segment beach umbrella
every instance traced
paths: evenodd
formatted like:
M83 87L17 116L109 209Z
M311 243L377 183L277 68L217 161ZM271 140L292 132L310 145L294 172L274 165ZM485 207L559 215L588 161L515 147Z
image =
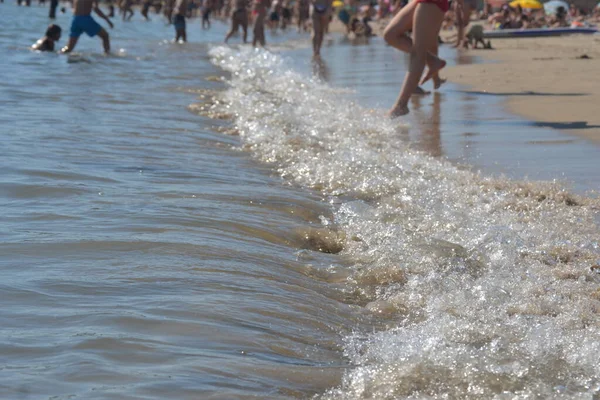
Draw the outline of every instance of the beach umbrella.
M544 4L544 9L547 15L548 14L556 14L556 10L560 7L563 7L565 11L569 10L569 5L567 2L560 0L552 0Z
M515 0L511 2L510 1L509 5L511 8L515 8L519 6L521 6L521 8L528 9L539 9L543 8L543 4L536 0Z

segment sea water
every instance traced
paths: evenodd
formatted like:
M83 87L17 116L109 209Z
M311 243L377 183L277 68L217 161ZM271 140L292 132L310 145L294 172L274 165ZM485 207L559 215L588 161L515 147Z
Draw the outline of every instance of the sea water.
M397 92L406 61L376 40L367 45L330 39L321 62L309 62L309 39L290 32L271 37L270 52L220 44L227 27L216 22L210 31L200 30L200 21L188 21L190 44L170 44L174 32L159 17L118 24L111 32L114 56L101 56L99 40L82 37L74 57L34 53L25 48L44 32L46 9L0 4L3 18L11 21L0 35L2 161L0 251L0 398L105 398L109 399L288 398L349 399L354 398L590 398L599 391L599 295L597 199L584 191L595 188L597 177L579 158L596 154L596 147L503 114L500 104L448 84L442 94L415 100L412 117L393 122L383 116ZM564 167L544 168L544 154L558 146L561 157L582 156ZM521 136L501 139L501 128ZM67 30L69 16L60 14L58 22ZM454 64L462 61L443 49ZM551 181L523 180L526 175ZM536 142L523 150L520 142Z

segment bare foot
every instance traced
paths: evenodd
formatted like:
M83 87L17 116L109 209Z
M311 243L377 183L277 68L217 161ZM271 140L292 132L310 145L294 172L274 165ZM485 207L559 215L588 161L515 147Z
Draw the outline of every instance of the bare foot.
M393 119L402 116L407 115L409 112L408 106L404 105L404 106L399 105L397 106L396 106L388 112L388 116Z
M435 74L437 75L433 76L434 89L436 90L440 88L446 81L446 79L440 78L439 75Z
M413 95L426 95L430 94L430 92L425 90L419 86L417 86L417 87L413 93Z
M429 66L426 76L421 80L420 84L422 85L434 76L443 68L446 66L446 61L443 60L438 58L433 64Z

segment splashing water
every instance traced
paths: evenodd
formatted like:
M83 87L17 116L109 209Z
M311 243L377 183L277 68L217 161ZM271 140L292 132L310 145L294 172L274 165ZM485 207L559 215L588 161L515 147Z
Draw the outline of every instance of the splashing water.
M483 176L413 150L401 139L403 126L385 118L382 111L367 110L349 99L345 93L293 71L282 56L262 51L216 47L209 52L214 63L232 74L228 89L217 95L213 102L201 108L206 112L230 116L246 148L292 182L323 192L330 199L335 210L333 222L322 218L323 225L343 241L342 255L354 264L346 285L348 301L368 310L382 322L375 331L359 332L345 338L345 354L354 367L346 371L341 384L318 397L325 399L387 398L591 398L600 394L600 290L598 230L595 218L599 200L570 194L554 183L518 182Z

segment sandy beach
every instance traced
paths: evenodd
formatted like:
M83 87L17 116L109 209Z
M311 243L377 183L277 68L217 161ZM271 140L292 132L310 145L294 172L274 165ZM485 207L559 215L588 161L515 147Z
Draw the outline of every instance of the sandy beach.
M174 43L175 28L163 16L114 18L110 35L112 55L104 55L101 39L82 35L73 54L65 55L29 50L49 24L47 7L0 3L0 12L9 21L0 37L0 136L2 143L0 282L0 399L221 399L342 400L440 398L485 400L493 398L598 398L600 394L600 256L598 219L600 178L600 145L509 112L504 99L594 103L592 81L577 82L577 73L591 77L598 55L590 50L561 52L561 61L530 61L532 43L518 41L525 49L460 52L448 45L440 46L439 55L448 62L447 83L436 93L411 98L409 115L390 120L385 114L396 99L410 63L406 54L391 48L380 38L352 40L336 33L326 38L321 56L314 59L310 34L267 30L267 49L255 49L238 35L223 45L230 26L217 20L206 30L198 18L187 21L187 43ZM51 22L63 28L59 46L64 46L74 20L70 9ZM574 67L573 78L544 67L545 63ZM547 96L489 95L534 90ZM515 51L517 60L507 65L500 57ZM567 121L588 120L589 110ZM585 51L592 60L575 59ZM525 79L519 87L512 75Z
M600 113L596 112L600 99L600 81L594 78L600 69L600 35L573 35L559 37L504 39L492 39L493 50L473 49L459 51L466 55L481 57L483 62L446 67L443 74L451 82L466 86L475 93L493 95L505 97L505 103L508 111L533 121L539 126L557 129L595 141L600 143ZM372 25L378 37L383 37L383 31L389 21L385 20ZM440 32L444 42L450 42L457 33L453 30ZM345 29L339 21L334 21L331 31L342 33Z
M506 97L506 103L508 110L536 122L540 125L558 129L596 141L600 141L600 115L597 111L600 100L600 82L596 77L600 67L600 39L597 35L583 36L578 35L565 37L491 40L495 50L460 50L482 57L486 62L478 64L456 66L447 68L445 74L450 81L469 86L472 90Z

